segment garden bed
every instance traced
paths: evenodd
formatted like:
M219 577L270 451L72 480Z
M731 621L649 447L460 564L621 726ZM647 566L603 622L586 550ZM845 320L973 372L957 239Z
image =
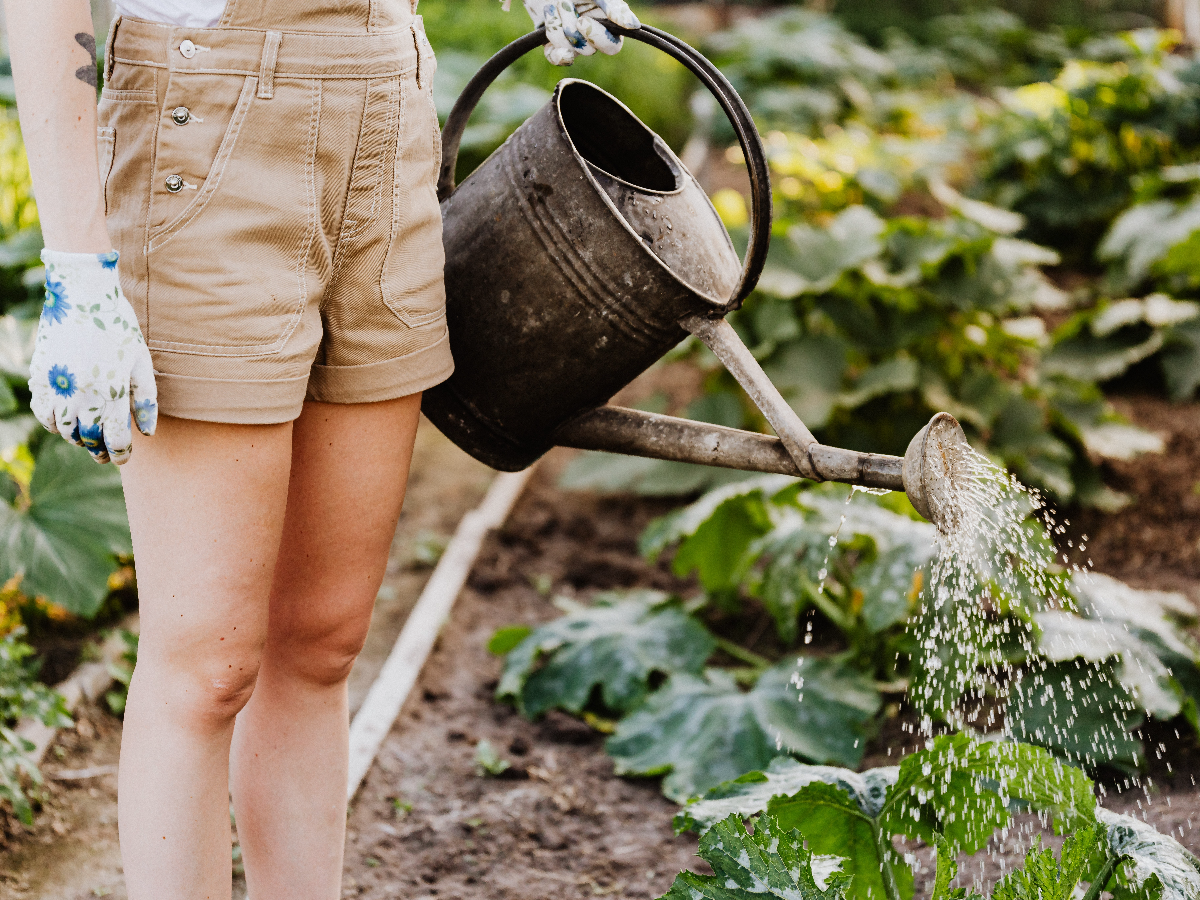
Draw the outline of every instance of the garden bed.
M660 797L656 780L617 779L602 747L604 736L581 721L555 712L533 723L492 699L502 663L484 648L495 629L513 623L537 624L560 614L549 600L555 593L583 599L603 589L641 587L690 591L694 586L673 576L664 560L652 566L637 554L637 537L650 519L670 507L666 502L565 493L553 484L563 456L556 453L539 469L505 527L490 537L448 626L354 804L347 847L345 894L364 897L513 898L620 896L659 897L677 869L705 867L694 855L695 836L674 836L669 823L677 807ZM1141 787L1115 776L1104 780L1107 808L1145 817L1194 851L1200 850L1200 800L1193 779L1200 774L1200 757L1191 741L1159 728L1147 734L1152 764ZM963 865L964 880L981 875L988 884L1021 862L1030 834L1015 828L996 853ZM893 717L870 744L863 765L887 765L914 748L912 738ZM481 774L476 763L477 744L486 739L511 767L498 777ZM918 896L929 889L931 853L918 852L926 868L918 877ZM1200 407L1189 407L1175 422L1200 418ZM1152 573L1145 573L1145 586L1157 586ZM1144 501L1135 505L1129 520L1135 521ZM1119 577L1124 570L1097 566Z

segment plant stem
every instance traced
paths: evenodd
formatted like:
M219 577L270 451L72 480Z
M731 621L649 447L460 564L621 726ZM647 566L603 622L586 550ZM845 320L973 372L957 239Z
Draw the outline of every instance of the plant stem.
M1082 900L1099 900L1100 896L1121 858L1110 855L1105 864L1092 882L1088 890Z
M895 851L890 841L883 833L877 820L871 819L871 828L881 863L880 871L887 900L902 900L891 862L891 858Z
M764 670L773 665L772 661L731 641L720 637L714 636L718 648L730 656L753 667L758 670Z
M849 634L854 628L854 620L823 591L806 578L803 578L803 582L809 596L814 605L842 631Z

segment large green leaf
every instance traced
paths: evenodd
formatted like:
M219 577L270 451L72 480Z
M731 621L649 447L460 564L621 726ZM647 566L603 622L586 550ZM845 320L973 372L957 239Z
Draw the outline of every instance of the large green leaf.
M1117 659L1116 676L1143 712L1164 720L1179 714L1185 695L1200 683L1200 648L1181 626L1192 623L1196 611L1181 593L1137 590L1117 580L1098 573L1076 573L1070 588L1081 614L1049 609L1034 615L1039 630L1038 649L1042 656L1055 663L1078 659L1094 663Z
M751 818L765 812L775 797L783 804L804 787L818 782L838 787L857 804L863 814L873 818L879 815L888 791L898 778L899 766L876 768L861 773L842 767L805 764L789 757L775 757L765 770L749 772L738 778L713 788L703 798L690 803L674 817L674 826L678 832L690 830L702 833L715 823L735 813L744 818Z
M1115 900L1196 900L1200 895L1200 860L1171 837L1163 834L1139 819L1102 809L1097 809L1097 819L1106 828L1109 854L1124 861L1118 870L1117 884L1110 884Z
M791 225L784 237L773 242L758 286L766 292L782 297L793 297L803 293L824 291L831 287L843 273L878 254L882 249L880 238L886 227L882 219L867 207L853 206L842 210L826 227L814 227L804 224Z
M772 521L767 502L797 484L795 480L783 475L749 479L711 491L694 503L651 523L640 539L640 550L649 557L655 557L671 544L680 542L672 566L679 575L687 575L695 571L708 590L736 588L753 560L750 550L754 541L771 530Z
M119 474L113 465L97 465L86 451L57 439L46 440L37 456L26 509L0 502L0 583L20 573L22 591L31 596L40 595L76 614L89 618L98 610L107 592L107 579L116 567L114 556L133 552Z
M661 592L645 590L622 594L599 595L592 606L567 614L537 629L507 654L497 693L498 698L514 700L523 713L532 718L556 706L577 713L583 710L597 687L607 708L625 712L643 700L653 674L700 673L716 643L703 626L683 609L679 601Z
M1010 685L1005 714L1007 728L1017 739L1049 748L1075 763L1092 766L1102 763L1133 767L1139 764L1142 748L1139 740L1131 733L1144 719L1130 690L1126 688L1112 663L1081 664L1079 660L1052 664L1039 659Z
M1080 770L1067 766L1039 747L1016 743L979 741L960 734L936 738L931 747L907 757L900 763L898 779L888 793L880 817L885 831L931 842L935 833L941 833L954 848L975 852L983 847L995 829L1007 823L1010 803L1018 800L1053 816L1059 829L1074 828L1091 820L1096 805L1091 782Z
M858 900L887 900L895 890L903 899L913 896L913 874L892 847L890 839L881 833L877 822L861 804L861 796L852 795L840 785L813 782L784 800L780 798L769 804L768 815L777 817L781 826L799 829L813 852L847 857L843 870L852 877L850 896Z
M752 690L743 691L730 673L709 668L702 676L675 674L619 725L606 745L619 774L664 775L663 793L681 802L748 771L762 769L777 755L790 751L811 760L856 765L865 747L864 725L877 712L882 701L871 680L837 660L803 657L798 661L790 657L762 673Z
M751 835L739 818L732 817L713 826L701 839L698 853L712 867L714 874L708 877L685 871L679 874L663 900L750 900L754 898L775 898L779 900L845 900L848 896L848 877L829 865L824 865L823 885L818 884L817 862L798 831L786 829L768 817L759 820Z

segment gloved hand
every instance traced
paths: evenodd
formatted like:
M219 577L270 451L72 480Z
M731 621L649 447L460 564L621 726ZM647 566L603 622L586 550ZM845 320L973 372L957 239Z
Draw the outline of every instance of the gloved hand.
M621 49L623 39L615 36L599 23L598 19L607 19L622 28L635 29L640 27L640 22L624 0L524 0L525 7L536 27L544 24L549 42L543 48L547 60L556 65L571 65L577 55L589 56L598 51L612 56ZM508 11L511 0L503 0L503 10Z
M150 354L139 329L134 312L121 290L117 272L118 253L92 254L43 250L41 255L46 267L46 293L30 368L33 413L45 428L87 449L98 462L124 463L129 457L132 440L132 419L143 434L154 434L158 412L156 388Z

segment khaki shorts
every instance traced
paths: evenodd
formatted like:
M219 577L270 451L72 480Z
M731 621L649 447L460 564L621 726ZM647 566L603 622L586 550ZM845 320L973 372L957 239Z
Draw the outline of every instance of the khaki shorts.
M436 63L420 22L405 8L404 25L359 33L280 31L241 27L183 28L120 17L110 33L105 87L99 105L100 165L109 231L121 256L120 275L154 358L161 412L185 418L236 423L277 423L295 419L305 399L341 403L375 402L416 393L447 379L453 368L446 328L440 210L434 192L441 144L430 89Z

